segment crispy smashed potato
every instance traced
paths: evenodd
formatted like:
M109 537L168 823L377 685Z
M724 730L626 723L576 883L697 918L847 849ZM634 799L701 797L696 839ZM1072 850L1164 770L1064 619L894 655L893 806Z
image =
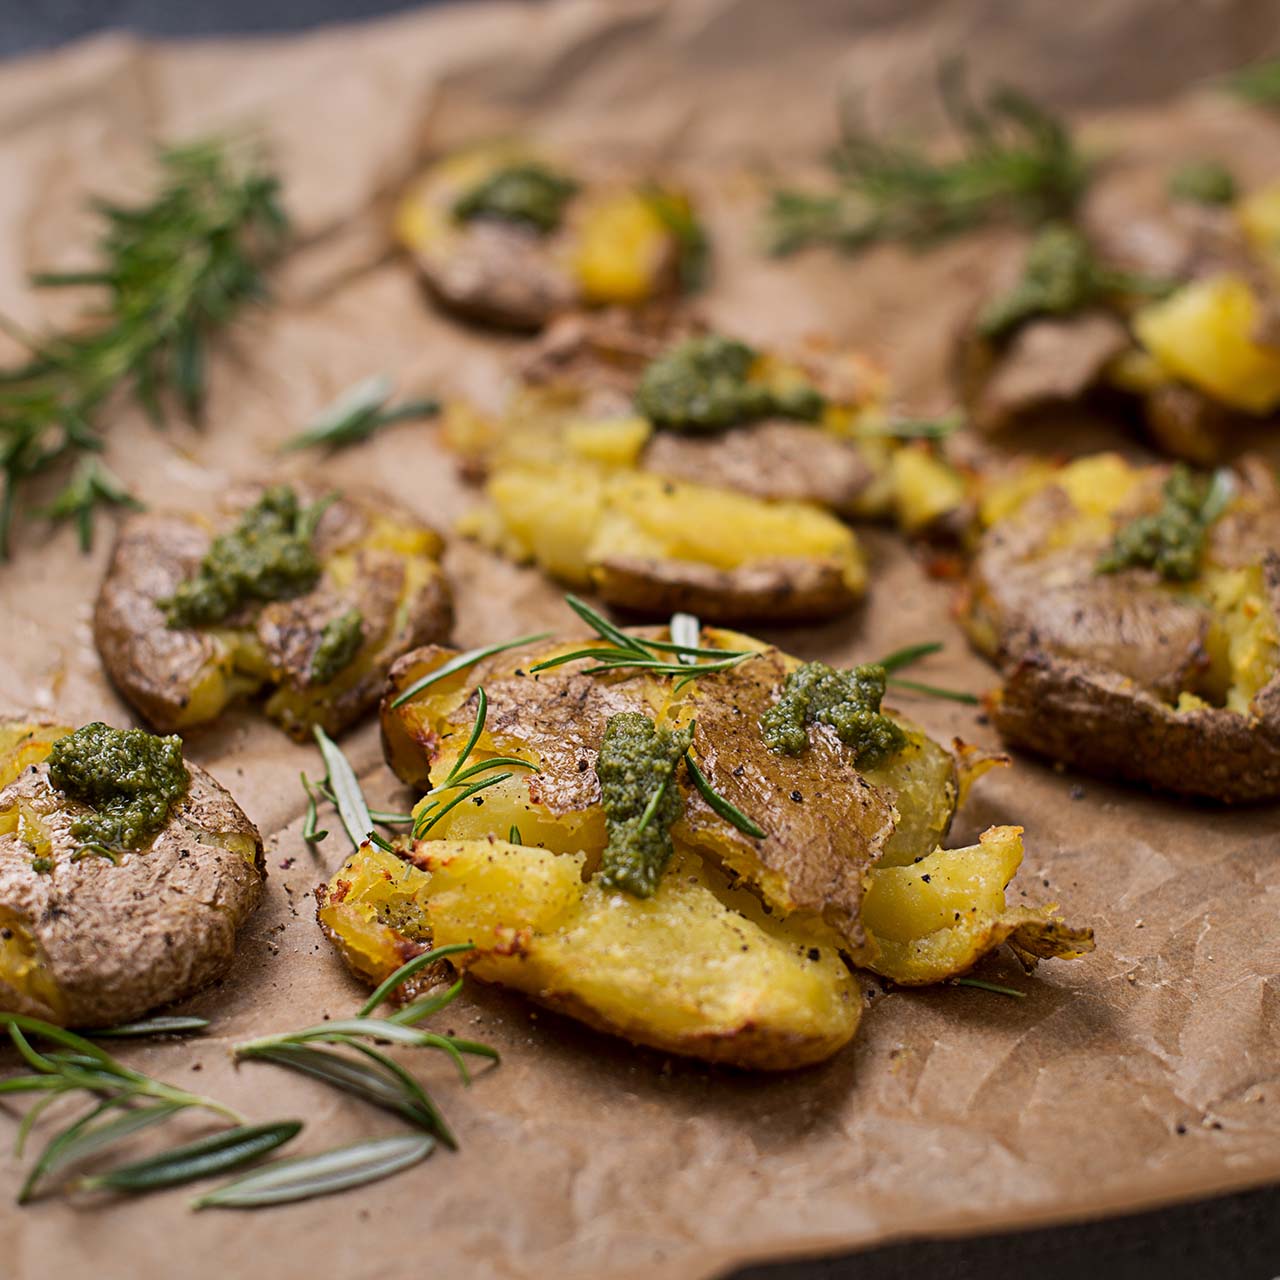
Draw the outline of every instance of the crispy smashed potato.
M72 731L65 725L13 721L0 724L0 1008L65 1025L94 1027L127 1021L198 990L224 972L233 957L236 932L258 904L265 874L260 834L223 787L189 761L190 790L145 847L110 857L72 835L71 823L85 808L52 786L45 761L54 743Z
M750 385L777 390L811 388L822 397L822 409L811 422L772 416L692 433L657 425L639 413L633 400L647 365L695 333L689 326L652 329L652 319L568 316L553 326L526 370L525 383L498 417L488 417L459 402L446 411L444 437L470 475L480 477L514 466L588 462L609 467L639 469L669 481L728 490L768 502L807 502L848 518L893 520L909 534L945 532L968 498L965 479L933 443L895 439L884 407L885 377L862 353L812 343L794 351L758 353L747 378Z
M983 536L971 572L960 620L975 646L999 665L1004 683L993 703L994 721L1008 741L1091 771L1146 782L1161 789L1229 801L1260 800L1280 795L1280 555L1280 494L1270 467L1247 459L1234 474L1232 497L1208 529L1194 576L1171 580L1144 566L1103 573L1099 564L1121 529L1161 508L1168 468L1132 466L1115 454L1080 459L1058 471L1043 467L986 496L982 510L995 521Z
M452 598L439 561L443 543L438 534L402 508L379 495L350 493L331 502L321 515L311 541L323 572L313 588L298 596L243 607L220 624L170 627L160 604L196 572L215 535L235 523L236 515L260 495L256 491L243 493L216 524L189 514L150 512L132 516L123 523L94 611L94 637L104 665L119 691L158 732L185 731L214 721L232 701L265 696L265 713L293 737L306 740L315 724L337 734L375 704L393 661L416 646L445 638L452 625ZM328 625L358 610L358 648L336 673L322 679L314 668Z
M539 329L557 314L582 305L634 306L677 293L690 282L681 276L688 235L697 234L692 207L685 193L611 180L576 179L556 225L541 227L508 218L485 216L465 220L457 215L458 202L506 169L530 167L560 173L563 167L554 159L517 142L477 146L451 155L436 163L414 183L396 211L396 237L412 255L429 289L441 304L473 320L514 329Z
M802 502L765 502L743 494L692 483L669 481L643 471L569 461L504 465L494 470L486 484L487 505L463 522L460 529L516 560L530 561L566 584L591 587L610 604L651 615L687 609L716 622L763 618L803 620L833 616L849 610L866 589L865 565L854 533L828 513ZM582 432L580 448L615 444L616 433Z
M383 747L394 772L421 791L448 773L471 736L479 687L485 688L489 713L467 761L513 756L533 764L446 812L397 856L363 846L321 891L320 920L348 966L368 983L386 977L407 954L451 941L474 941L477 950L461 960L477 977L508 985L597 1027L656 1048L750 1068L779 1069L815 1062L838 1050L855 1032L861 1006L849 962L912 985L954 977L1006 940L1026 955L1075 955L1091 949L1090 934L1061 926L1049 909L1008 912L1002 892L1022 859L1019 829L997 829L971 850L942 850L957 802L974 779L1000 760L963 747L957 760L912 723L895 715L904 747L863 773L833 730L811 724L808 747L795 757L768 750L758 721L799 661L737 633L704 628L699 644L753 655L725 672L698 677L677 691L670 676L635 670L589 676L577 662L532 674L535 664L581 646L546 640L491 656L401 696L452 658L449 650L427 648L397 664L383 708ZM609 718L638 709L671 730L696 722L691 751L714 791L765 832L753 836L709 803L680 769L676 776L683 812L670 829L675 853L651 898L639 899L605 886L600 871L608 835L595 763ZM665 640L667 631L636 633Z

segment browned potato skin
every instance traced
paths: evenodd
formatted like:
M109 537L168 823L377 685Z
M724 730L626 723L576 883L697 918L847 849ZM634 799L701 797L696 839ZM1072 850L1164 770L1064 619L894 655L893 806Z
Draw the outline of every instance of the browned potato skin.
M1034 650L1025 654L1005 676L1002 688L991 701L992 719L1004 738L1012 744L1101 775L1143 782L1162 790L1230 802L1260 801L1280 796L1280 677L1274 678L1255 700L1256 722L1219 707L1175 713L1171 706L1121 674ZM1269 577L1273 609L1280 608L1280 561L1272 560Z
M1094 573L1098 544L1042 550L1070 503L1061 489L1052 486L1029 498L1011 518L990 528L982 539L958 618L974 645L1000 666L1004 685L991 700L992 719L1008 743L1091 772L1146 783L1161 790L1231 802L1259 801L1280 795L1280 673L1255 697L1251 717L1217 706L1177 712L1172 703L1206 665L1207 611L1160 588L1152 571L1132 570L1105 576ZM1280 498L1269 470L1246 460L1239 469L1244 488L1257 500L1245 509L1228 512L1213 528L1209 542L1214 563L1224 566L1263 562L1270 609L1280 618L1280 556L1267 548L1280 545ZM1132 500L1134 512L1155 507L1166 470L1153 467Z
M156 512L133 515L123 522L94 610L94 638L105 669L124 698L160 733L193 727L186 713L195 682L221 650L213 628L170 629L158 604L195 572L216 531L234 524L236 513L252 503L262 491L256 487L234 495L216 530L189 515ZM392 550L363 548L351 584L340 588L324 575L313 591L291 600L273 602L228 620L226 626L252 626L270 668L271 682L303 693L311 689L309 666L326 621L356 605L364 615L366 636L381 634L392 627L405 569L402 557ZM393 636L384 641L378 658L352 683L344 683L340 672L316 717L329 734L339 733L377 703L393 659L416 646L445 638L453 625L452 595L437 559L424 585L414 595ZM379 494L348 492L329 505L317 528L313 544L322 561L360 539L379 514L425 534L436 560L442 546L440 539L409 512ZM309 738L312 720L292 720L285 714L281 726L299 741ZM304 502L325 496L321 488L296 485Z
M650 617L680 611L691 612L709 622L809 622L840 616L854 607L860 595L850 590L840 566L834 562L782 557L725 570L694 562L630 556L606 558L593 575L600 597L615 607Z
M0 978L0 1008L71 1026L92 1027L118 1024L197 991L226 971L233 957L237 930L258 906L266 873L261 836L227 791L206 772L188 761L190 792L148 849L124 854L118 866L101 856L72 857L81 842L68 829L77 806L50 787L46 764L33 765L0 793L0 809L22 798L38 812L51 835L53 871L41 875L31 867L32 851L16 834L0 836L0 920L30 935L59 996L50 1002L19 992ZM209 833L242 837L243 849L230 848Z
M713 788L755 819L768 833L764 839L751 838L714 813L686 779L679 780L686 814L673 831L703 855L750 880L758 870L772 880L765 896L786 902L787 910L823 918L856 951L866 940L859 918L864 873L879 857L894 828L891 793L868 783L849 762L849 753L828 729L814 729L809 750L795 758L769 752L757 728L758 717L773 700L790 666L779 650L769 648L728 672L702 677L691 686L679 722L697 718L694 751ZM637 675L588 676L567 666L530 676L527 667L556 650L556 642L543 641L533 647L499 654L475 664L465 676L466 692L483 685L489 701L487 728L498 750L530 749L540 762L540 772L529 777L529 797L559 815L598 807L601 793L594 766L608 718L620 712L654 708L654 682ZM392 709L395 696L451 655L434 646L405 656L393 669L381 712L384 752L391 767L406 784L425 790L430 784L430 763L440 755L440 740L413 717L412 704ZM464 735L475 714L474 695L459 703L448 719ZM743 639L729 634L723 647Z

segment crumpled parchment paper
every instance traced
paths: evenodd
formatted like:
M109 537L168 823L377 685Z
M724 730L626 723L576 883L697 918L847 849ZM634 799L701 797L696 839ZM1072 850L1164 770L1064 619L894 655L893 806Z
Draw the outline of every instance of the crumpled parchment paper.
M1280 824L1275 809L1227 811L1154 798L1023 760L980 783L952 836L960 844L993 822L1024 824L1028 853L1011 900L1056 900L1097 930L1098 953L1024 981L1004 958L982 971L1027 989L1025 1001L960 987L877 997L853 1046L819 1069L775 1079L734 1075L636 1050L478 986L441 1018L446 1027L498 1044L505 1061L463 1090L446 1063L418 1060L462 1142L394 1180L330 1199L253 1214L189 1213L183 1194L79 1205L55 1198L17 1210L18 1164L0 1163L0 1270L10 1276L306 1276L707 1277L738 1260L873 1243L912 1232L975 1232L1129 1208L1280 1178ZM23 326L68 322L82 303L28 290L29 269L84 266L92 233L85 193L130 197L147 188L149 143L223 131L260 131L282 173L301 244L277 275L277 305L243 323L214 360L207 424L154 431L127 405L113 414L108 461L149 503L211 506L230 480L295 472L273 449L343 388L372 372L389 372L405 393L430 390L496 403L522 344L458 326L431 309L386 234L390 198L432 147L510 128L672 169L696 187L717 241L717 276L705 304L716 323L762 342L820 332L866 346L889 366L902 405L917 412L946 407L949 334L994 277L1016 263L1017 236L989 230L921 256L889 246L853 262L817 251L780 264L757 252L763 173L803 173L833 134L835 100L850 85L874 125L926 131L938 122L933 78L940 56L965 53L977 81L996 73L1077 114L1120 191L1157 190L1175 157L1226 155L1246 184L1274 176L1280 121L1213 93L1205 78L1261 54L1276 37L1268 5L1169 6L1146 0L1086 6L749 0L572 0L544 5L474 4L289 39L161 45L114 36L2 68L0 90L0 310ZM230 1065L229 1043L352 1011L360 996L315 927L310 891L343 854L337 831L313 856L299 840L303 801L296 774L318 761L248 711L190 742L189 753L231 788L268 839L269 891L227 980L187 1004L215 1021L199 1041L124 1048L144 1068L240 1107L253 1119L307 1119L299 1152L396 1129L392 1119L264 1064ZM91 557L34 523L0 577L0 704L129 722L92 654L87 617L111 537L104 523ZM950 591L889 535L867 532L875 580L867 608L838 624L772 637L804 655L844 663L925 638L947 641L920 677L981 691L993 678L949 623ZM400 424L359 449L314 464L330 477L381 486L446 528L472 500L424 424ZM458 542L450 549L464 645L570 621L555 587ZM995 744L973 709L906 696L894 699L936 734ZM395 796L370 724L344 743L377 799Z

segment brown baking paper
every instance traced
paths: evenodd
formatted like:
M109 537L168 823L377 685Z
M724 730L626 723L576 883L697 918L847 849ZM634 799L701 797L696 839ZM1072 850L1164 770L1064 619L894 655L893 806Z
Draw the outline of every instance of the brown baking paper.
M474 984L439 1025L499 1045L504 1062L462 1089L446 1063L416 1058L462 1142L393 1180L332 1199L254 1213L189 1212L184 1193L78 1204L56 1197L17 1210L18 1163L0 1162L0 1270L7 1276L273 1276L707 1277L741 1259L867 1244L914 1232L970 1232L1130 1208L1280 1178L1280 827L1275 808L1228 811L1148 796L1024 760L980 782L952 837L963 844L992 822L1024 824L1028 853L1010 900L1060 900L1070 920L1095 926L1099 950L1079 963L1046 963L1032 981L996 957L981 972L1027 990L1025 1001L953 986L877 997L853 1045L823 1067L777 1078L732 1074L634 1049ZM488 130L526 128L563 145L670 167L693 184L708 212L719 258L706 306L716 323L763 342L821 332L864 346L887 364L905 409L945 408L948 336L994 277L1015 267L1017 237L989 230L922 256L885 246L854 262L817 251L780 264L757 252L763 173L804 170L831 136L836 95L850 85L876 125L932 127L937 59L962 51L978 79L995 72L1088 119L1085 136L1110 162L1104 188L1119 210L1156 197L1174 157L1226 155L1246 184L1274 177L1280 124L1199 82L1262 52L1275 24L1267 5L1170 6L1147 0L1081 6L697 0L683 4L581 2L534 6L467 4L366 27L272 40L163 46L110 37L0 68L0 310L24 326L69 321L81 302L28 291L27 270L83 266L93 230L81 203L87 192L126 197L146 189L150 140L257 129L282 173L301 243L277 276L277 304L242 323L214 359L207 424L154 431L125 403L112 412L108 461L151 505L211 506L232 480L296 473L273 449L352 381L386 371L405 393L431 390L497 402L521 343L457 326L433 311L386 237L388 201L429 149ZM251 1119L305 1118L299 1152L397 1130L393 1119L265 1064L231 1065L229 1044L350 1012L361 997L318 932L311 891L344 853L338 830L312 855L301 841L300 768L318 771L317 757L245 710L188 746L237 796L268 839L269 890L227 979L184 1006L214 1020L201 1040L121 1049L145 1069L241 1108ZM26 526L16 560L0 569L0 704L129 723L93 655L86 621L110 540L104 521L92 556L78 555L71 530ZM772 637L805 656L850 663L923 638L947 642L921 678L981 691L993 678L949 622L951 592L893 537L866 533L875 578L867 608L836 624ZM429 425L401 424L317 467L335 481L377 484L446 529L476 497L458 482ZM449 552L466 646L571 621L553 586L456 541ZM903 695L895 700L936 735L996 744L972 709ZM377 800L397 797L368 724L344 743Z

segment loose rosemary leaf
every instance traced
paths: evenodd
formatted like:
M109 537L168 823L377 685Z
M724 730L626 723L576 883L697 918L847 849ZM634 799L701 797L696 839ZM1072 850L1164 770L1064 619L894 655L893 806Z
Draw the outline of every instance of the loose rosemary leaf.
M88 1034L94 1038L138 1038L162 1035L183 1035L202 1031L209 1026L209 1020L195 1016L160 1015L110 1027L90 1030Z
M390 379L383 375L375 375L352 386L312 421L305 430L285 442L281 451L294 451L310 447L325 447L334 451L367 439L384 426L401 421L432 416L439 411L440 405L436 399L410 400L395 406L387 406L393 389Z
M430 1154L436 1144L430 1136L411 1135L371 1140L316 1155L278 1161L212 1191L194 1201L194 1207L256 1207L316 1197L379 1180L419 1162Z
M255 1159L285 1144L298 1134L304 1125L299 1120L252 1126L239 1126L162 1152L148 1158L114 1167L99 1174L79 1179L76 1185L81 1190L107 1189L132 1192L145 1192L179 1185L231 1169Z
M339 815L353 847L357 848L368 839L373 830L374 824L354 770L337 744L317 725L313 731L327 769L327 783L333 794Z
M104 444L104 409L114 393L127 389L157 423L163 419L163 400L175 401L189 417L198 417L204 403L207 342L246 306L265 298L264 269L282 247L287 229L275 177L216 141L159 151L160 184L151 201L132 207L97 201L92 205L102 221L97 247L100 265L90 270L36 275L32 282L43 287L98 286L108 294L90 326L43 337L23 337L31 353L25 364L0 374L0 558L8 556L20 500L31 479L79 460L80 464L48 514L76 520L82 546L90 542L95 507L130 502L124 486L91 458Z
M429 686L492 655L548 638L551 633L538 633L517 638L513 640L470 650L456 656L415 682L396 697L390 704L392 709L398 708Z

